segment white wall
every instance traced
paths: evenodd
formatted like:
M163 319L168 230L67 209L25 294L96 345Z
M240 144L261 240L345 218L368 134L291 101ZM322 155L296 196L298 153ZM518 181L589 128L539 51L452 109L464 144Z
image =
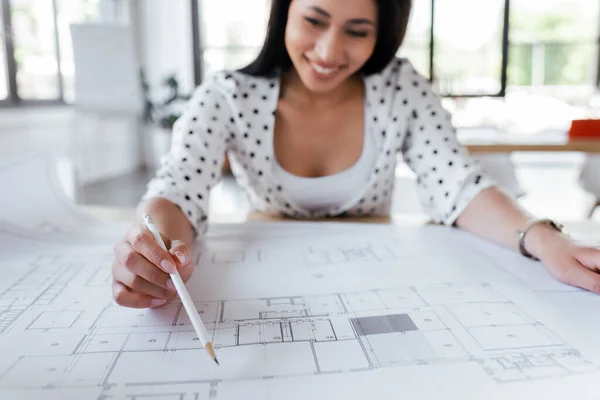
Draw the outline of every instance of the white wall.
M173 73L177 74L183 92L188 93L194 88L191 16L191 5L189 0L100 0L100 21L125 23L130 25L134 32L137 54L151 87L158 87L165 77ZM71 156L75 162L81 184L86 184L129 173L142 166L145 161L141 150L149 147L150 133L136 128L131 119L123 118L95 118L91 115L78 115L74 124L74 134L71 143Z
M79 103L76 97L73 120L70 126L70 137L68 149L68 153L76 169L79 184L83 185L130 173L140 168L143 164L144 160L141 153L141 142L142 137L137 115L117 114L105 111L106 107L90 106L89 102L83 101ZM130 24L129 15L129 2L125 0L100 0L98 20L92 23L102 23L124 25ZM80 62L78 66L88 71L81 71L83 78L95 75L93 66L86 67ZM74 45L74 50L81 51L78 47Z
M77 172L77 180L80 185L89 184L135 172L144 164L144 157L142 153L142 140L138 121L134 118L87 114L78 113L73 128L78 134L72 136L70 146L71 158L75 165Z
M168 75L175 72L179 78L182 90L189 93L194 87L191 12L191 5L189 0L131 0L130 16L135 28L139 46L139 55L146 72L148 80L151 86L159 84Z
M122 21L126 21L126 15L123 15L124 10L128 7L125 6L127 5L126 0L100 0L98 4L99 14L98 12L100 21L107 22Z

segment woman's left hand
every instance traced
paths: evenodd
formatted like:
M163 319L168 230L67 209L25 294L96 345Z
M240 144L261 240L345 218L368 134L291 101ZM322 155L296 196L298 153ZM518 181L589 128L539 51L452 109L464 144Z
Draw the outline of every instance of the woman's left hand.
M543 248L539 253L539 258L552 276L561 282L574 286L582 288L600 295L600 249L592 247L584 246L580 245L566 237L562 237L557 241L546 242Z

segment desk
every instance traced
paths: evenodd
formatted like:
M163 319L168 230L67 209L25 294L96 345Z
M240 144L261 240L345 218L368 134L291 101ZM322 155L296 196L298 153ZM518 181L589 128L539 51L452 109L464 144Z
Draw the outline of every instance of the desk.
M309 221L315 221L373 223L399 223L422 224L429 223L429 219L426 215L418 214L396 214L392 216L363 217L351 218L329 218ZM307 221L305 218L300 220L271 215L258 211L254 211L247 214L242 213L230 214L220 214L214 213L210 215L209 222L216 223L236 223L266 221ZM132 208L124 208L90 205L86 205L79 208L83 211L98 219L107 221L122 222L133 221L135 218L135 210Z
M573 152L596 153L600 153L600 140L591 140L564 141L560 143L526 142L515 142L481 143L475 143L467 141L462 142L472 154L481 153L499 153L522 152Z
M426 215L418 214L395 214L391 216L352 218L330 218L316 221L367 223L387 223L415 225L432 223ZM121 222L133 221L135 217L135 210L128 208L121 208L98 206L81 206L82 210L101 220ZM264 213L255 211L248 214L211 214L209 221L213 223L236 223L266 221L298 221L298 220L269 215ZM600 244L600 223L593 221L581 220L579 221L561 221L569 232L571 232L574 236L583 238Z
M463 129L458 132L458 140L472 153L499 153L522 152L571 152L600 153L600 137L593 139L585 139L569 140L567 132L555 131L536 134L513 134L503 133L496 129L487 129L483 128L479 129L472 129Z

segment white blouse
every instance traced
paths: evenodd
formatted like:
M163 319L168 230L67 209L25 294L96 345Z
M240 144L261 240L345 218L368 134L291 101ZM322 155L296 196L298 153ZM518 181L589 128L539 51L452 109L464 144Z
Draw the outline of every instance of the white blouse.
M325 203L314 209L315 203L305 203L294 195L294 184L277 172L273 146L273 131L280 87L280 73L268 78L250 76L237 71L221 71L208 78L197 88L184 113L175 124L170 152L163 158L157 174L149 183L143 199L162 197L178 205L199 234L206 230L210 190L219 182L226 152L237 181L247 194L254 209L299 218L316 218L345 215L352 216L389 214L395 179L394 173L397 157L401 157L416 174L418 192L423 208L434 221L451 225L472 199L482 190L495 184L481 169L457 140L450 116L434 93L428 80L418 74L407 59L395 59L379 73L363 77L365 88L365 132L376 148L376 160L370 163L369 177L344 186L345 194L339 193L337 200Z
M274 162L274 175L285 185L287 194L291 200L300 207L315 212L327 210L337 206L341 206L352 200L355 195L357 183L366 184L377 158L377 150L371 135L364 135L363 148L358 161L349 168L338 173L321 177L301 177L290 173L281 167L275 157Z

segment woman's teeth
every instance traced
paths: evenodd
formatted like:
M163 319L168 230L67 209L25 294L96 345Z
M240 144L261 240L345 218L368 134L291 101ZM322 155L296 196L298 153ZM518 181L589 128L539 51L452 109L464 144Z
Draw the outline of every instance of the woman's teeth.
M337 67L331 68L325 68L313 63L311 63L311 66L319 73L328 75L336 71L337 71L338 68Z

